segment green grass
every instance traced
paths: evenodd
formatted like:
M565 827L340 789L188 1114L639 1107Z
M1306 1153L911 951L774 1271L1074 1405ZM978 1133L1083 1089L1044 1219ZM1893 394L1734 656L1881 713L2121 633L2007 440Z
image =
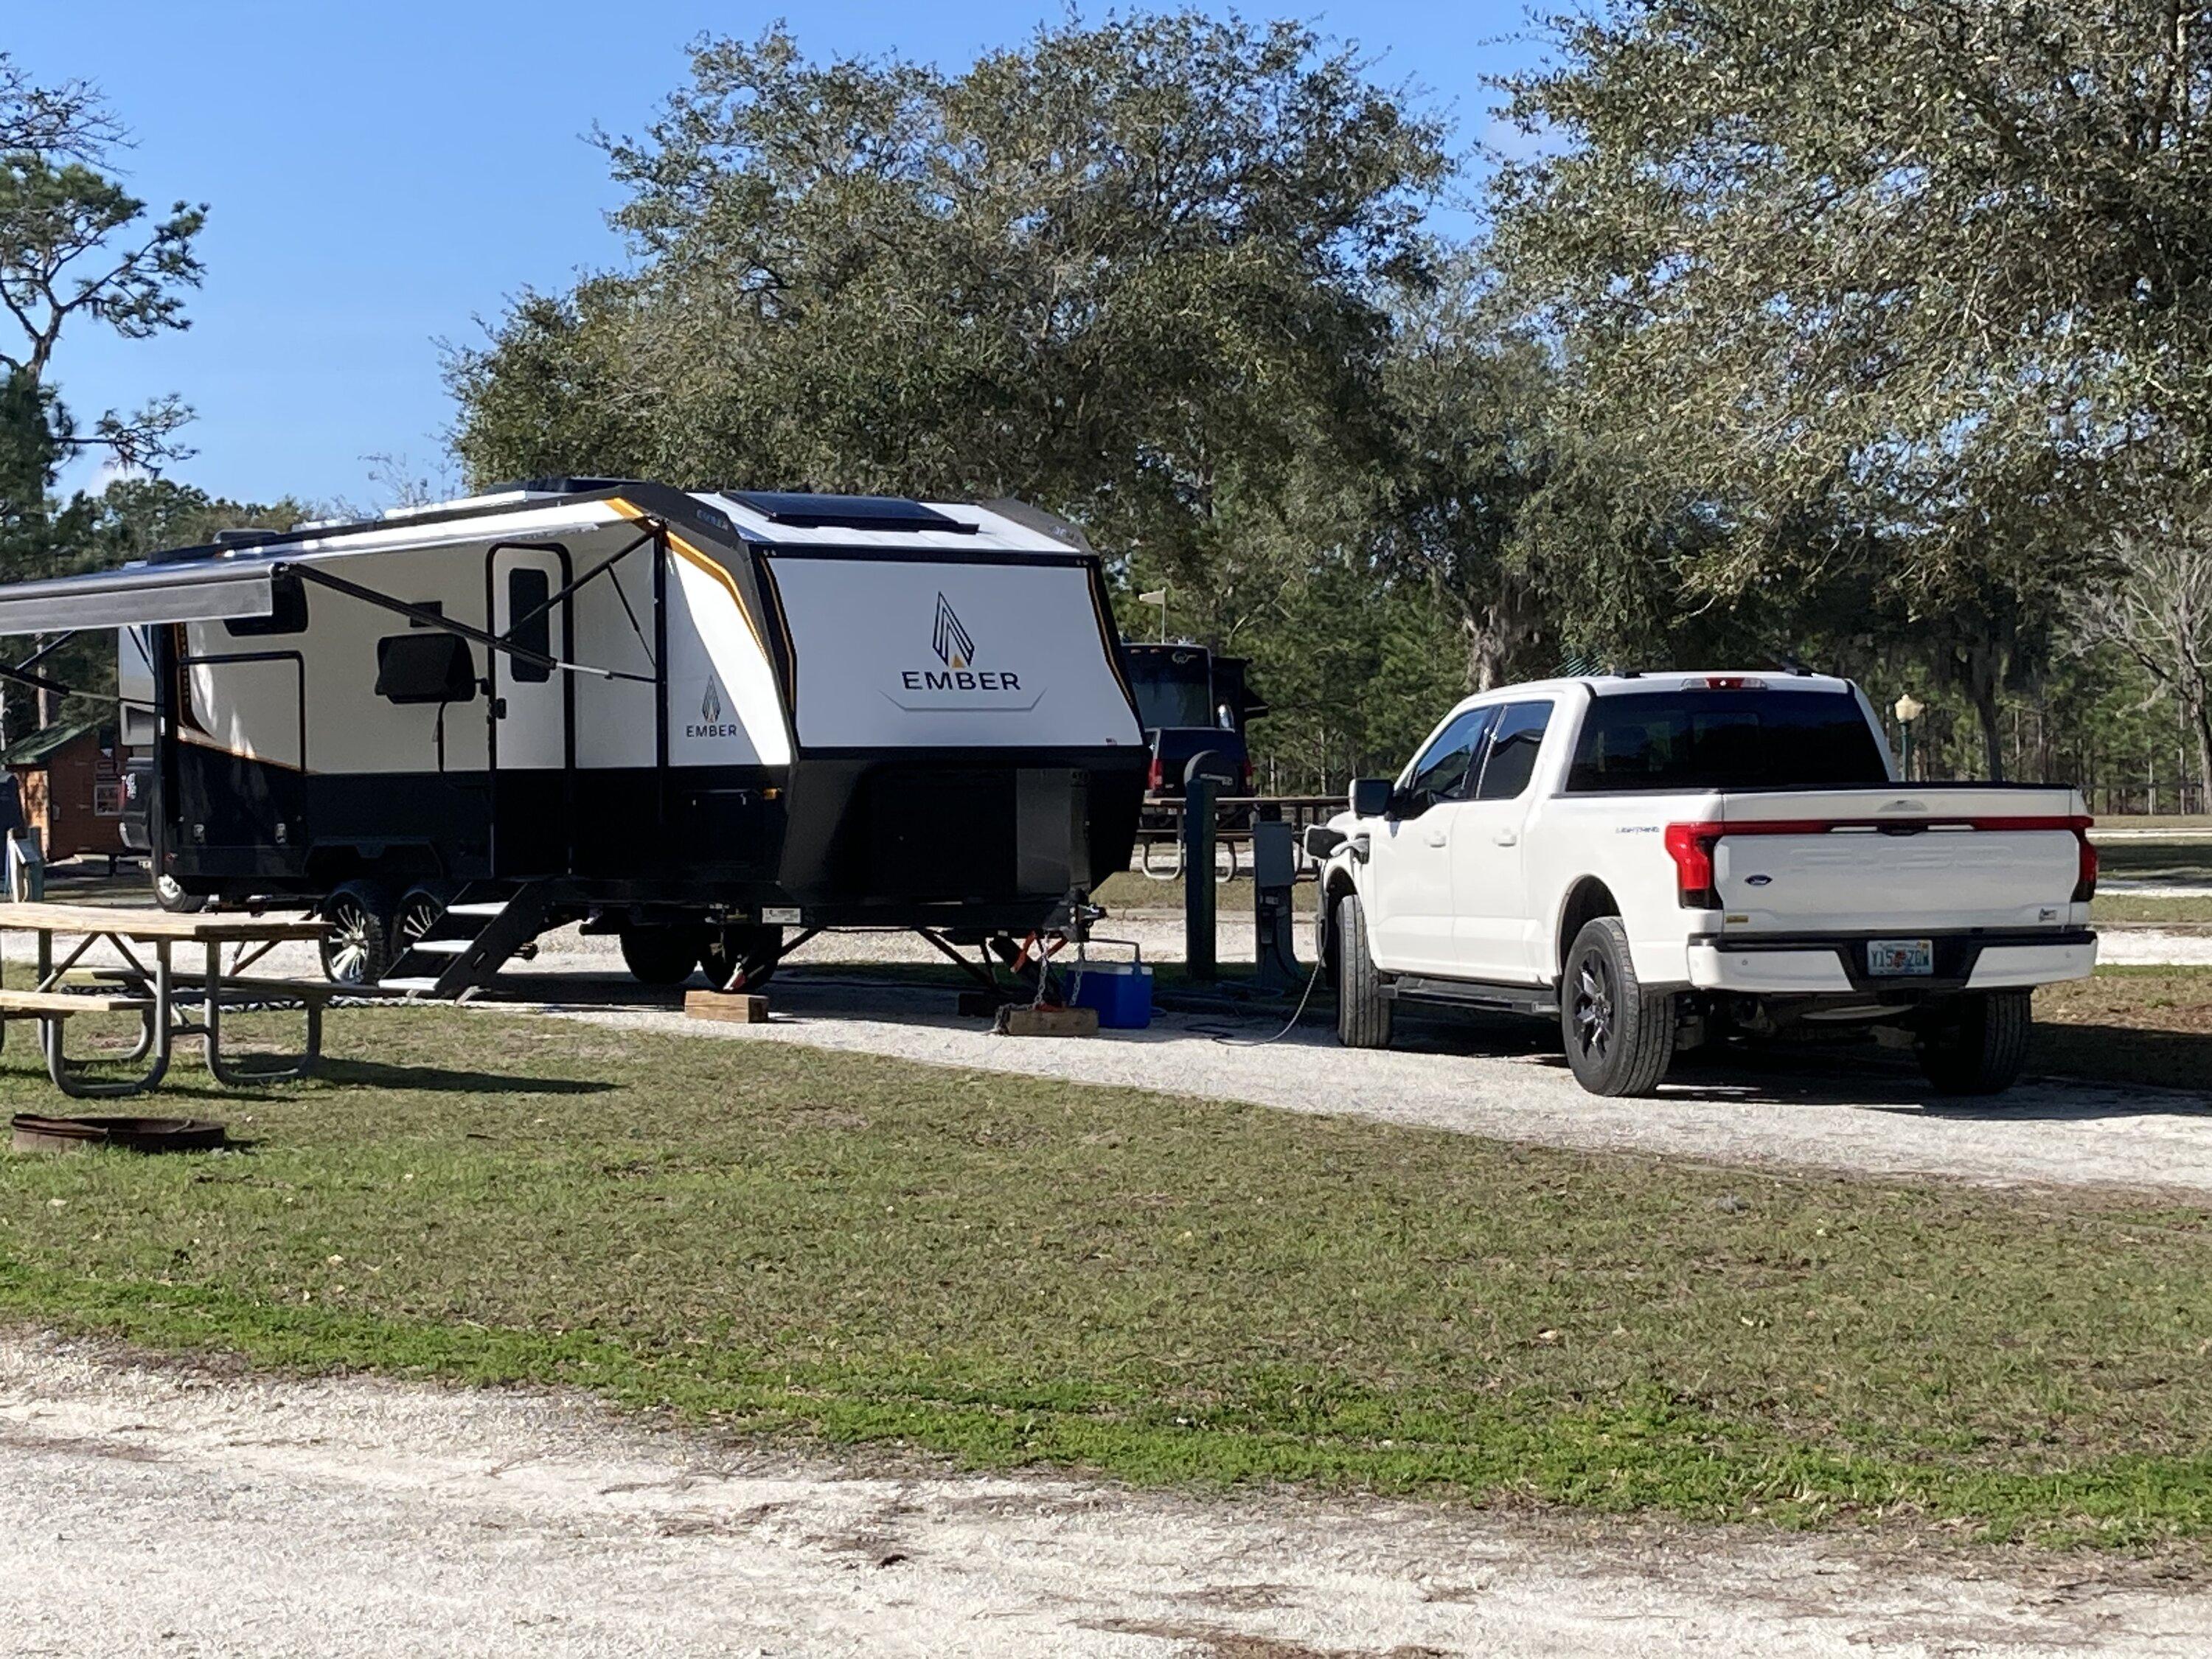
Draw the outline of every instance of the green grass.
M2100 842L2098 848L2100 873L2106 877L2177 884L2212 884L2212 842L2130 841Z
M2212 1220L2200 1207L1711 1170L1656 1159L1521 1149L1468 1137L816 1051L439 1012L340 1011L327 1080L251 1100L175 1093L165 1104L222 1115L255 1145L245 1155L145 1160L118 1154L0 1158L0 1314L169 1349L222 1349L264 1364L572 1385L727 1430L915 1445L979 1468L1064 1462L1146 1483L1278 1481L1797 1524L1894 1517L1955 1523L1986 1537L2127 1545L2212 1534ZM11 1044L0 1093L19 1106L52 1099Z

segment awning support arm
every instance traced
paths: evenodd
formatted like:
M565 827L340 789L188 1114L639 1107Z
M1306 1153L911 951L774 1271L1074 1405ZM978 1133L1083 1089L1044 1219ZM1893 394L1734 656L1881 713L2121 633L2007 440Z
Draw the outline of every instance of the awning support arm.
M304 563L280 563L274 568L276 573L289 573L362 601L404 617L417 624L448 632L519 660L551 671L586 673L603 678L653 683L651 678L622 671L568 662L515 644L512 641L446 617L441 612L400 600Z
M78 630L71 629L53 636L21 662L12 666L19 672L27 670L76 636Z

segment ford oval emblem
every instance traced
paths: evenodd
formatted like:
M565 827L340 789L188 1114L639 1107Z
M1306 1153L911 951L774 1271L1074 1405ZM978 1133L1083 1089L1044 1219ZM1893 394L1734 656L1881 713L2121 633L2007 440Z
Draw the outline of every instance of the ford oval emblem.
M1760 873L1749 875L1746 878L1747 884L1754 887L1764 887L1771 884L1772 878L1770 875Z

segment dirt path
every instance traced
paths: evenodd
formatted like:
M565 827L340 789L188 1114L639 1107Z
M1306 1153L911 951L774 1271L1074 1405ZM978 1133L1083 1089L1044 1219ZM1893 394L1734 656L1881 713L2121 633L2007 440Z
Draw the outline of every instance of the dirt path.
M1321 1656L1684 1654L2184 1653L2212 1644L2212 1601L2134 1569L2087 1559L1877 1547L1858 1540L1608 1526L1601 1536L1423 1504L1337 1504L1273 1494L1203 1501L1054 1477L966 1477L927 1470L855 1475L823 1460L637 1430L585 1403L531 1395L450 1391L362 1380L256 1382L126 1364L55 1339L0 1333L0 1650L11 1655L635 1654L1109 1656L1128 1659L1317 1659Z

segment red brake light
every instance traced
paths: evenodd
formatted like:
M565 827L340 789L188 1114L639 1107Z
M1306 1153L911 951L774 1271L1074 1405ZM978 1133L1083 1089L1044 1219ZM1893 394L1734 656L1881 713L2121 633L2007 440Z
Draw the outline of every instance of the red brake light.
M1147 775L1147 789L1152 791L1159 791L1164 786L1164 769L1161 759L1156 754L1150 762Z
M2085 817L2073 820L2071 823L2078 840L2077 884L2073 895L2073 902L2087 902L2094 897L2099 872L2099 853L2088 833L2094 822L2093 818Z
M1725 826L1717 823L1684 823L1667 825L1664 834L1665 848L1678 867L1678 898L1682 908L1705 909L1718 908L1712 860L1713 849Z
M1249 796L1255 793L1256 773L1254 763L1249 757L1243 761L1241 767L1242 785L1244 793Z

